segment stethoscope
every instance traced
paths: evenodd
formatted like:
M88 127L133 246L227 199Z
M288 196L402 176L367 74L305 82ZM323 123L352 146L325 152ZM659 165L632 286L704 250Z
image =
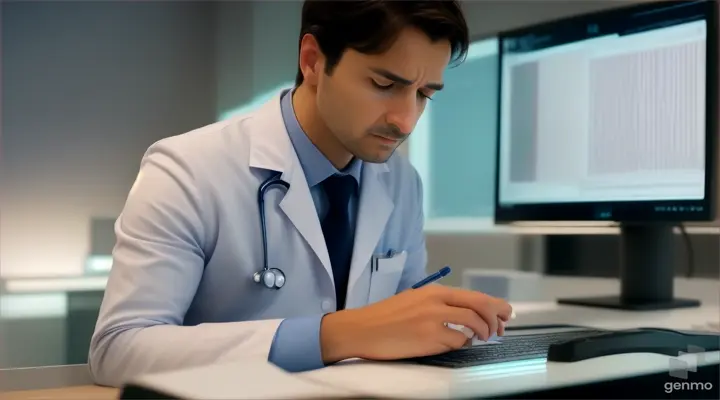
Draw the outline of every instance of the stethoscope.
M263 182L258 189L258 201L262 234L263 250L264 260L263 265L263 269L253 274L253 280L257 283L261 283L266 287L270 289L279 289L284 286L286 279L284 272L277 268L269 268L268 261L268 242L266 226L265 209L264 199L265 195L269 189L276 185L282 186L288 191L290 184L281 179L281 173L277 173Z

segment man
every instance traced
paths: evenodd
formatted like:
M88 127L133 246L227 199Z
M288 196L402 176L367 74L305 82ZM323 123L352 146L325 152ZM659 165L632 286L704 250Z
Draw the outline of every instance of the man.
M267 360L289 371L309 370L350 358L385 360L440 353L463 346L468 337L448 324L464 325L482 338L501 333L512 311L506 302L479 293L433 285L411 290L411 286L425 277L426 251L423 237L422 188L417 172L395 150L410 134L428 102L443 85L444 68L465 55L468 45L467 28L458 3L446 1L377 1L308 2L304 3L296 89L283 92L256 111L157 142L149 148L117 224L114 262L90 350L90 367L98 384L118 386L135 375L243 359ZM258 188L276 175L285 183L265 192Z

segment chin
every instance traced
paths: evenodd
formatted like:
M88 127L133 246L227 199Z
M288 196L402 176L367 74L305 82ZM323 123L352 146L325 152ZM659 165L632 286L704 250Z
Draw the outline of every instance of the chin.
M396 149L395 148L391 150L383 149L378 151L370 152L364 152L360 154L356 154L355 156L365 162L372 163L385 163L391 158L394 153Z
M387 162L390 157L385 157L381 158L376 157L372 158L365 158L361 160L364 162L374 164L381 164Z

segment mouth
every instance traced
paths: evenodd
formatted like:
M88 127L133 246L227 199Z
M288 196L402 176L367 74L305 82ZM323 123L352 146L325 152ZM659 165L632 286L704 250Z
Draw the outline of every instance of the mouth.
M382 136L376 135L372 135L383 143L388 145L395 144L399 142L399 140L395 139L390 139Z

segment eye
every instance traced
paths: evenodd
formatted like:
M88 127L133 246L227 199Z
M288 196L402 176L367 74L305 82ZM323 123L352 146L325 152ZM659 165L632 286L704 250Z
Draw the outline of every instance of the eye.
M426 94L421 91L418 91L418 97L424 100L432 100L432 97L430 95Z
M392 82L386 85L383 85L377 82L373 79L371 79L372 84L377 88L383 90L388 90L392 88L393 87L393 83Z
M432 100L432 97L422 92L418 92L418 96L422 99L428 100Z

